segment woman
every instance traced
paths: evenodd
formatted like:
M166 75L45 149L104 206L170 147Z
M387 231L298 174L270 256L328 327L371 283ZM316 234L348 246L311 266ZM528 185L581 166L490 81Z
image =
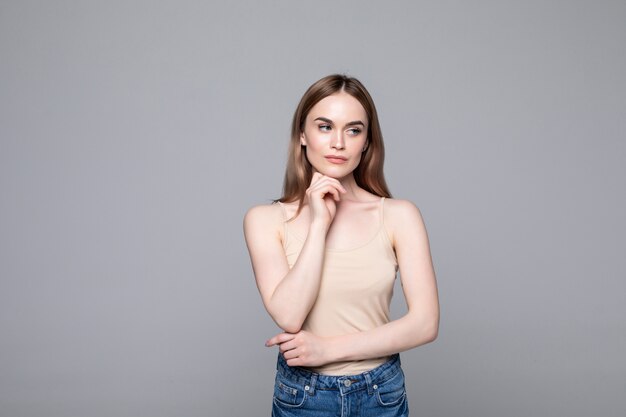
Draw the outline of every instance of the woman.
M439 316L438 294L427 234L419 209L411 201L392 199L383 175L384 147L375 105L365 87L356 78L335 74L320 79L305 92L294 114L282 197L271 204L252 207L244 217L244 232L258 288L267 311L283 331L268 340L266 346L278 346L279 350L272 411L272 416L407 416L408 407L399 353L435 340L438 334ZM398 269L408 308L407 314L397 320L389 321L389 305Z

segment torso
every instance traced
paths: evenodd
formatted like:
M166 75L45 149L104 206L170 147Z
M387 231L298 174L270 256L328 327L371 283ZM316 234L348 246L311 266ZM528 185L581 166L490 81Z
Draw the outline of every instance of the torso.
M319 292L316 301L301 328L323 337L328 337L369 330L389 322L389 308L398 266L392 243L384 223L384 199L375 195L375 200L362 202L344 201L338 205L336 214L327 234L325 256ZM289 267L293 267L305 242L310 221L308 208L306 205L298 217L280 227L280 233ZM312 370L319 373L331 375L341 375L356 374L370 370L386 361L389 357L383 357L365 360L330 363ZM280 203L283 218L291 218L297 209L297 203L287 204Z
M342 201L337 204L337 210L335 216L326 236L326 248L337 250L350 249L361 245L369 241L378 231L380 197L373 195L366 201ZM304 205L299 215L288 223L290 232L294 234L302 240L306 239L310 222L310 211L308 205ZM282 203L290 219L295 213L298 206L297 202ZM285 242L284 228L281 223L278 228L281 240ZM386 231L390 237L391 232L387 224Z

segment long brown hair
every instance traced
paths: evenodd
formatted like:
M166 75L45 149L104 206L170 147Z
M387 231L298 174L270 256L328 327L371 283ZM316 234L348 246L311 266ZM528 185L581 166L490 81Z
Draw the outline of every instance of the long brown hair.
M305 195L313 174L313 169L306 157L304 147L300 141L300 135L303 131L306 117L315 104L326 97L339 92L345 92L356 98L364 108L368 118L367 147L358 166L353 173L356 182L358 186L378 196L392 198L383 175L384 155L384 147L382 134L375 105L369 93L360 81L355 78L342 74L331 74L317 81L308 88L301 99L295 111L292 122L287 165L283 185L283 196L273 202L288 202L299 201L299 205L296 213L293 218L297 217L303 206Z

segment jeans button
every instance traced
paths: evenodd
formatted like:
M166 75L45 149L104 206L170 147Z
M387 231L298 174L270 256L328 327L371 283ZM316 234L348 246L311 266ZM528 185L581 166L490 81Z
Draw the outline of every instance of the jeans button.
M351 380L346 379L345 381L344 379L344 385L345 387L349 387L351 384L352 383Z

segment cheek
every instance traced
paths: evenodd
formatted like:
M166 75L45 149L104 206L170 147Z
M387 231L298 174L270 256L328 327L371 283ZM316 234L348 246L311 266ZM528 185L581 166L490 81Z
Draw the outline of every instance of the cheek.
M307 146L308 150L318 153L325 149L325 142L323 138L317 137L315 135L310 137L309 141Z
M356 156L357 154L361 154L366 142L365 140L356 140L351 144L350 148L351 154L352 154Z

